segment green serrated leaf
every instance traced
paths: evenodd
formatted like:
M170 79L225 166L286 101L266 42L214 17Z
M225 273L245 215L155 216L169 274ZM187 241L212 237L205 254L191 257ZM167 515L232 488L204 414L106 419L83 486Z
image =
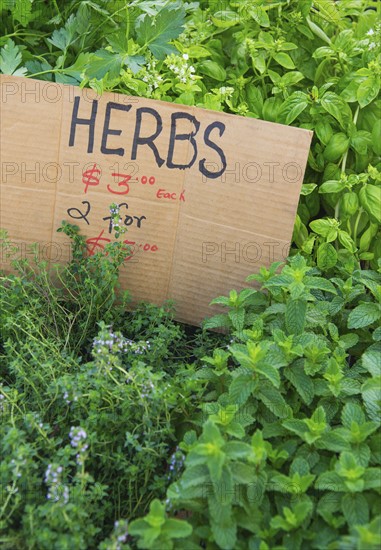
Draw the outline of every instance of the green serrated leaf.
M294 300L290 299L287 303L286 308L286 313L285 317L286 323L286 328L290 334L299 334L303 331L306 321L307 303L305 300L299 299Z
M343 496L341 503L342 510L348 524L352 528L356 525L360 525L368 523L369 519L369 508L368 503L364 495L356 493L352 494L347 494Z
M264 404L273 414L279 418L285 418L289 417L291 410L280 393L274 390L273 386L262 384L261 385L256 393L256 397L261 400Z
M183 30L185 18L185 10L176 3L172 6L168 6L159 11L156 17L152 17L146 14L139 20L136 29L138 44L142 47L148 47L152 53L157 59L162 60L168 55L177 52L176 48L168 43L178 37Z
M354 308L349 315L348 320L348 328L353 329L363 328L372 324L379 320L381 317L381 308L379 304L373 303L363 303Z
M283 373L287 379L291 382L305 403L308 405L312 402L314 395L314 385L310 377L305 374L303 367L299 367L291 366L291 367L284 369Z
M229 393L234 403L240 404L244 404L248 398L255 388L256 384L254 380L252 375L246 375L242 374L234 378L230 385L229 389Z
M368 415L372 421L379 423L381 422L381 376L378 376L366 381L361 388L361 392L362 396Z
M363 354L361 359L363 367L374 377L381 375L381 343L372 346Z
M16 46L12 39L8 39L5 45L1 48L0 55L0 69L1 73L9 75L20 76L25 76L27 73L27 69L23 67L19 67L22 61L22 57L21 52L18 46Z
M33 19L32 10L33 0L16 0L12 9L12 14L14 19L20 23L23 27L27 27Z

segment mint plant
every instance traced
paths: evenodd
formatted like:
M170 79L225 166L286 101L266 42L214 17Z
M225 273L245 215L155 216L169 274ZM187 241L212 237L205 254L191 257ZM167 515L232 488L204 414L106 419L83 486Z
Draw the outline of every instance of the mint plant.
M379 516L377 506L381 490L380 454L376 449L380 441L379 331L378 326L380 272L341 269L341 277L326 279L300 255L295 255L281 271L279 263L248 279L262 282L262 290L247 289L213 301L234 312L217 315L206 322L208 326L228 327L234 339L227 349L215 350L213 356L204 358L205 367L198 377L208 380L209 387L202 410L201 433L188 432L180 446L186 454L184 473L167 490L167 503L170 513L188 513L193 530L187 540L190 549L205 545L226 550L238 548L340 548L347 544L351 548L376 548L381 538L374 531ZM242 297L240 303L242 324L237 327L235 323L238 296ZM366 307L374 311L374 316L366 316ZM253 296L262 295L253 306Z

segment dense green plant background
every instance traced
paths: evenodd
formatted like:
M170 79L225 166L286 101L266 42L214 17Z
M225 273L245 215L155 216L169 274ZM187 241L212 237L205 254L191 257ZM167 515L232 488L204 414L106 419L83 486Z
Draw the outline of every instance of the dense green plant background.
M118 271L126 253L116 239L104 253L88 257L82 236L68 223L59 228L72 240L73 259L68 266L58 267L53 277L42 261L17 261L15 275L2 274L0 372L1 443L0 490L0 543L5 549L198 549L348 549L370 550L381 545L381 371L380 367L381 271L381 97L381 3L369 0L278 0L127 1L0 0L0 72L134 95L208 108L311 129L314 134L288 262L247 278L258 285L216 299L222 313L206 321L203 329L195 330L174 323L172 304L159 308L145 304L127 314L128 293L120 297L117 285ZM211 328L224 328L223 335L206 331ZM4 232L4 253L10 249Z

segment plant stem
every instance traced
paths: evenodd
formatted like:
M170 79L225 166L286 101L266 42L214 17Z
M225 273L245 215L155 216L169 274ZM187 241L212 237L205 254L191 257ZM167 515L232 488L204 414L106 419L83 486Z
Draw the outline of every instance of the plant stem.
M62 69L52 69L48 70L36 73L29 75L24 76L27 78L34 78L34 77L46 74L53 73L57 73L62 72Z
M334 213L335 219L338 219L339 215L340 207L340 200L338 200L335 207L335 215Z
M355 113L353 120L353 122L356 126L358 117L360 110L360 106L358 106Z
M354 228L353 239L353 240L355 243L356 244L358 229L358 227L363 211L362 207L360 207L359 212L357 216Z
M58 6L56 0L53 0L53 3L58 15L62 18L62 15Z
M129 42L128 44L129 39L130 29L130 25L129 10L127 2L125 7L126 11L126 20L127 18L126 27L126 32L125 34L126 38L127 54L129 54Z

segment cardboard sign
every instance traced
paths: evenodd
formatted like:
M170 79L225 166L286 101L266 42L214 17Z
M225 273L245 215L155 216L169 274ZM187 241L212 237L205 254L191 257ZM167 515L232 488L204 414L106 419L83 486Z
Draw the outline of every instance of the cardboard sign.
M130 290L135 301L144 300L159 304L170 298L175 301L178 319L195 325L214 311L207 305L214 297L245 286L245 278L262 266L287 257L312 134L310 131L214 111L111 93L99 97L94 91L66 85L2 75L1 82L1 227L9 232L11 240L18 248L18 256L31 256L31 243L38 242L40 257L52 264L69 261L70 247L66 236L56 231L63 220L76 224L86 236L89 252L93 254L113 238L110 210L111 203L120 204L120 215L127 232L121 237L131 248L131 253L121 270L120 279L122 287Z

